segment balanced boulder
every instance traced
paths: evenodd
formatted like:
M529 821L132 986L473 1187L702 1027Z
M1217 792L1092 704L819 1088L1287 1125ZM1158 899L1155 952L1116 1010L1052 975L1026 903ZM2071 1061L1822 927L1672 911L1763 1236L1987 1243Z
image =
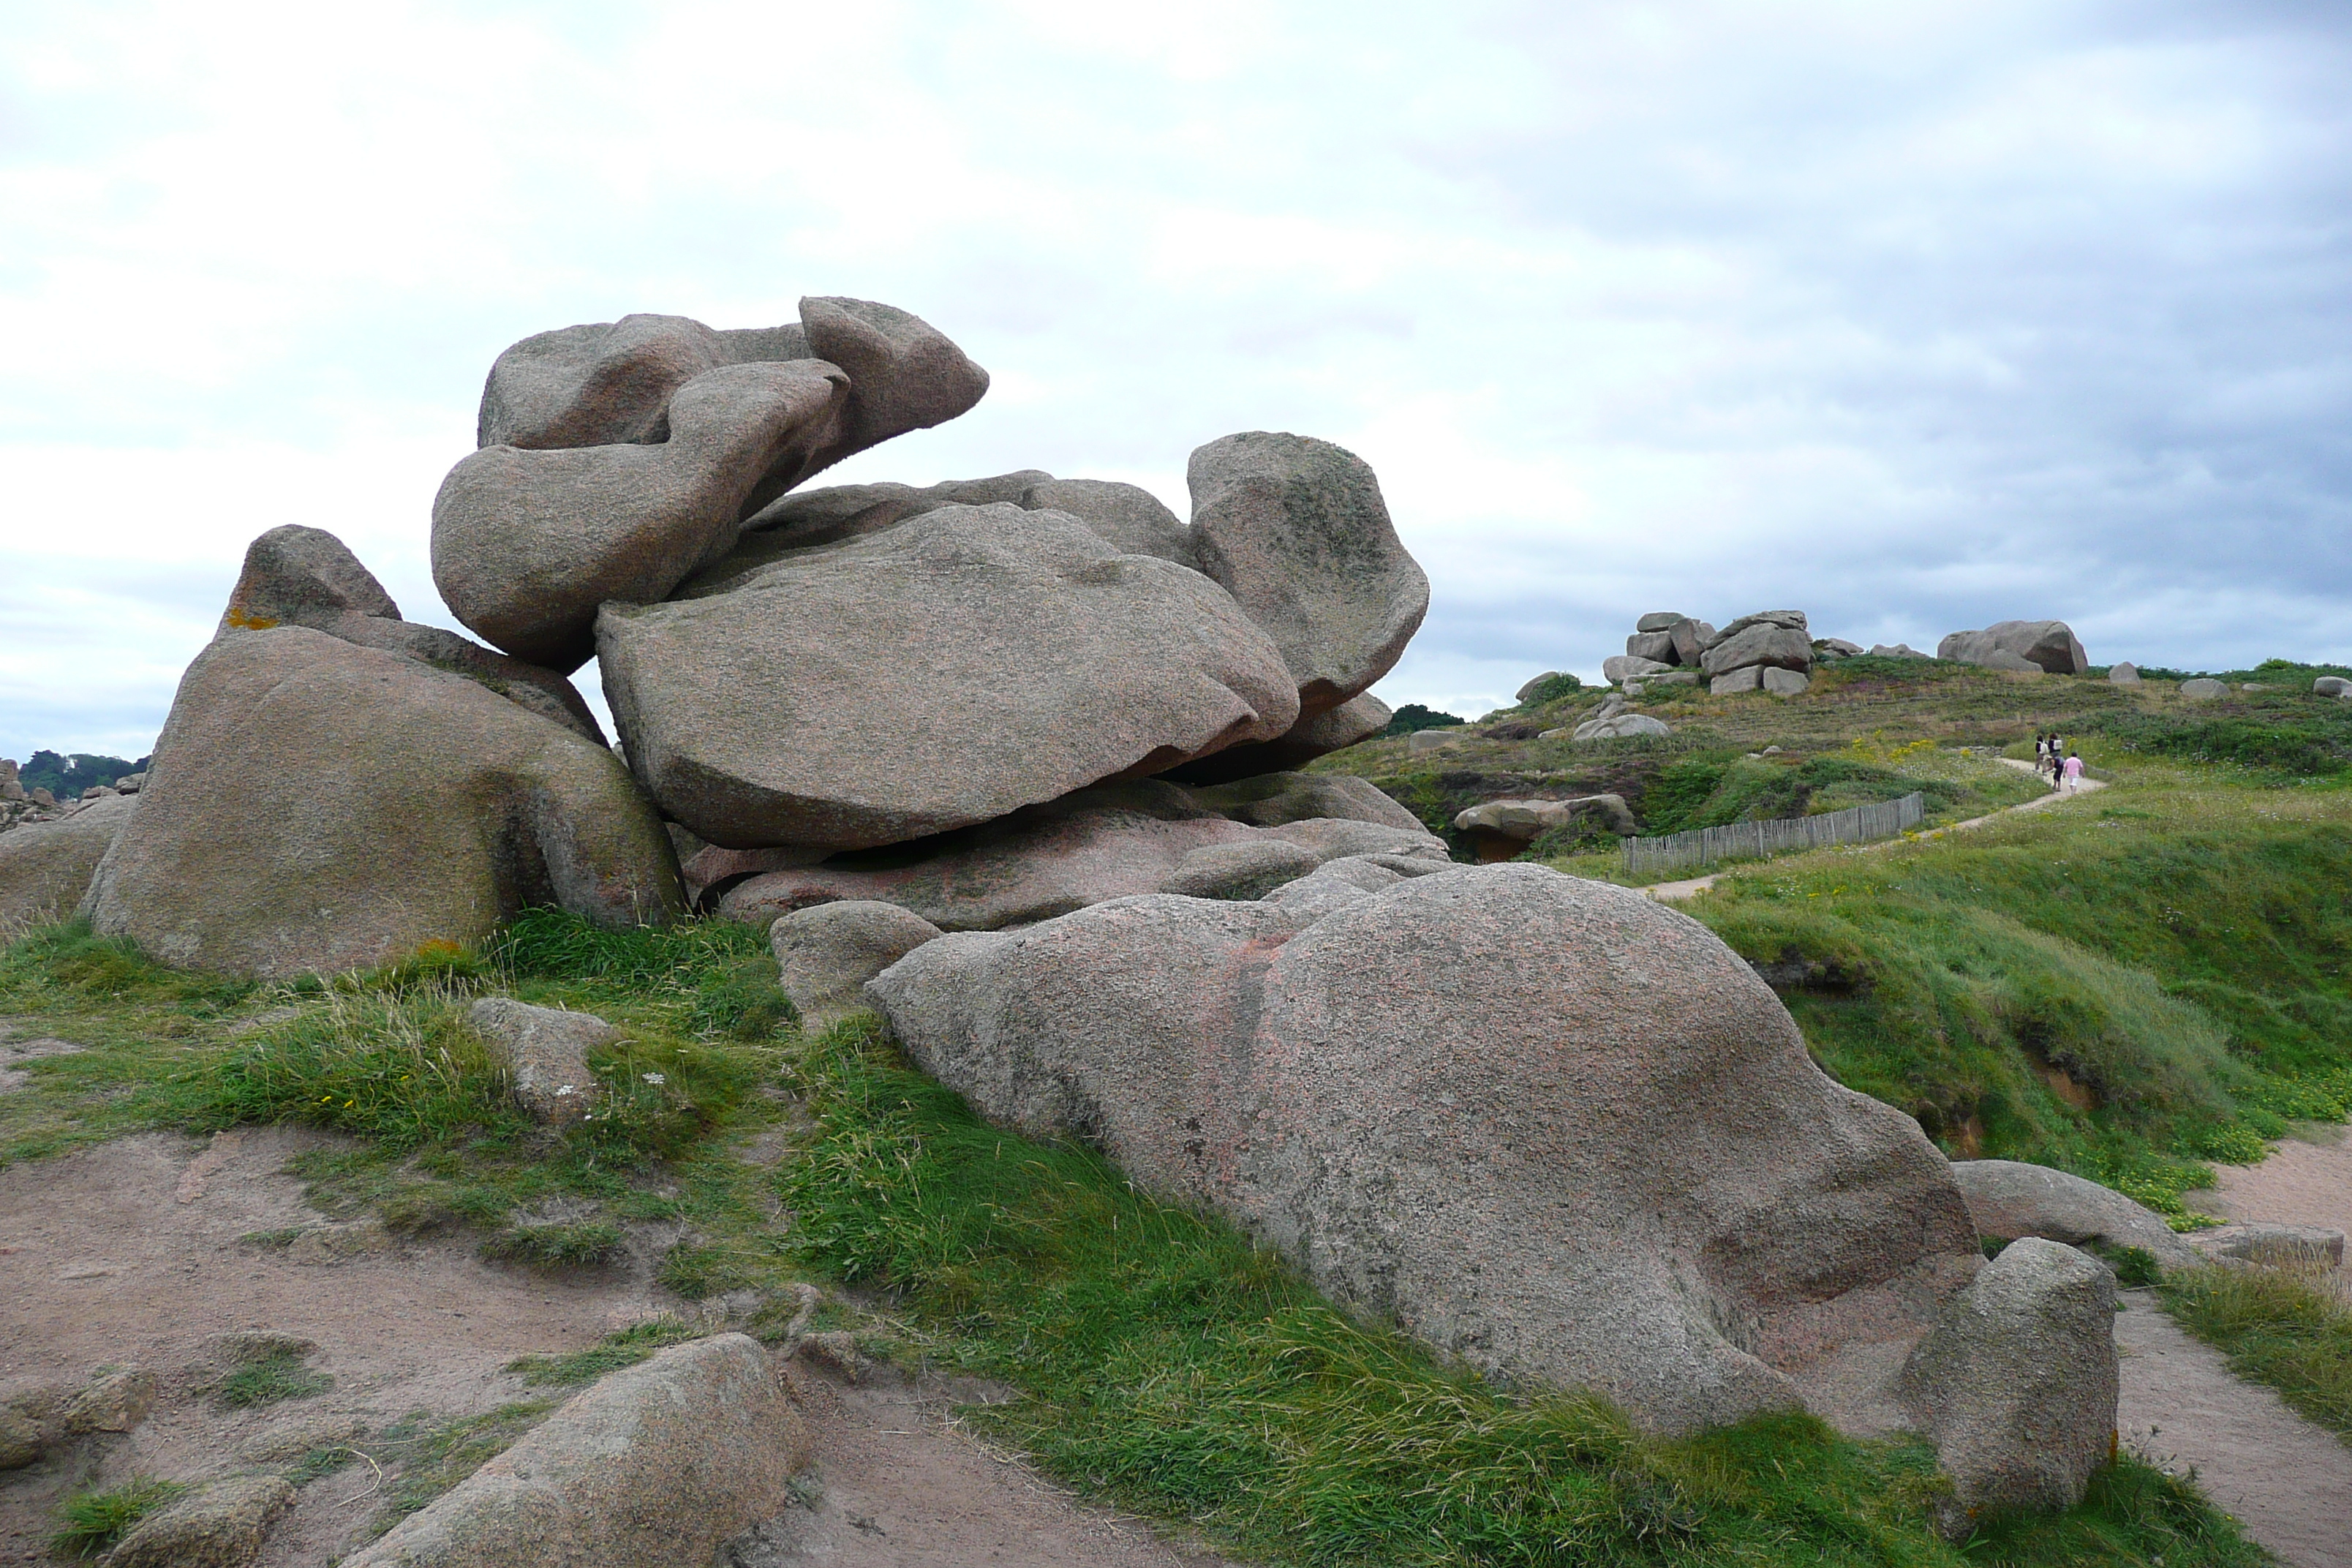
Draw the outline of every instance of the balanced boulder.
M1998 669L2033 670L2060 675L2082 675L2090 666L2083 645L2064 622L2054 621L2004 621L1980 630L1950 633L1939 642L1936 658Z
M494 652L445 629L407 622L381 584L335 535L314 528L285 524L253 541L222 619L220 631L301 625L355 644L402 655L430 666L460 674L602 746L606 741L592 712L568 679L552 670Z
M1271 637L1292 671L1302 717L1333 710L1367 689L1392 668L1426 613L1430 588L1425 574L1399 542L1370 467L1354 455L1328 442L1281 433L1250 432L1230 436L1196 448L1188 464L1193 542L1202 571L1229 592L1246 615Z
M668 405L669 433L665 442L540 449L489 446L461 461L446 478L433 505L434 579L453 613L467 626L511 654L568 673L592 655L597 606L605 602L654 603L733 546L743 517L772 468L788 467L834 437L848 400L848 381L840 369L817 360L731 365L708 371L679 387Z
M173 702L140 805L99 867L89 906L99 931L129 936L166 963L269 978L362 968L408 957L427 944L477 942L523 907L559 905L610 929L665 921L682 908L671 846L654 814L612 752L463 677L300 626L226 631L189 666Z
M940 508L876 534L786 553L737 573L722 563L668 604L605 605L596 632L604 683L634 771L667 813L709 842L721 846L803 845L846 848L897 843L989 820L1108 778L1155 773L1237 743L1276 739L1297 721L1298 693L1279 651L1214 583L1160 557L1122 553L1073 518L1001 504Z
M915 1058L994 1122L1041 1136L1088 1135L1143 1189L1169 1202L1222 1211L1352 1308L1393 1320L1447 1355L1506 1380L1600 1388L1646 1427L1676 1433L1801 1403L1790 1368L1855 1341L1885 1342L1898 1358L1980 1263L1961 1197L1916 1122L1823 1075L1769 987L1706 930L1632 891L1518 865L1444 870L1367 892L1329 865L1315 896L1233 904L1161 895L1118 900L1014 932L953 934L913 951L867 988Z

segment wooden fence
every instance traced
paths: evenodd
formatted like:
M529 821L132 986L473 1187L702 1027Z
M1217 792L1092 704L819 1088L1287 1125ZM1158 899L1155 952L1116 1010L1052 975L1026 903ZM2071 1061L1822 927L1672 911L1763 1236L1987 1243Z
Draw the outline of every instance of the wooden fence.
M1924 797L1916 792L1893 801L1801 818L1737 823L1654 837L1633 837L1622 840L1626 872L1638 879L1658 879L1683 869L1724 859L1764 858L1778 853L1836 844L1870 842L1893 837L1917 826L1925 818Z

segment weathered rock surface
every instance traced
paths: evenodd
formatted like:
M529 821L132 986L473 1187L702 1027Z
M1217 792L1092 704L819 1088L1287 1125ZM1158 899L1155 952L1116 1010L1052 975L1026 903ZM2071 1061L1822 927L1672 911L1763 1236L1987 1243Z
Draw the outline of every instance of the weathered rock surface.
M307 626L354 644L398 654L467 678L602 746L606 740L587 705L569 680L556 671L494 652L443 628L406 622L388 593L336 535L296 524L272 529L253 541L224 615L220 630L264 629L281 625Z
M447 476L433 505L434 580L453 613L477 634L518 657L568 673L593 654L597 607L606 601L655 602L734 546L742 518L772 468L794 468L835 432L850 397L841 369L822 361L730 365L706 372L677 389L668 405L669 436L664 442L539 449L488 446L462 460Z
M1760 689L1778 695L1796 695L1807 689L1810 684L1809 674L1768 666L1760 668L1759 676Z
M1679 666L1698 667L1706 647L1716 637L1717 628L1709 623L1686 617L1675 623L1669 630L1674 641L1675 656L1674 662Z
M1353 774L1263 773L1228 784L1192 786L1182 797L1193 810L1219 815L1255 826L1269 827L1315 819L1331 819L1375 824L1425 837L1427 830L1413 814L1366 779Z
M1309 847L1270 837L1240 843L1204 846L1186 855L1155 890L1204 900L1253 900L1312 873L1326 858Z
M910 951L941 935L940 928L896 905L869 900L842 900L802 909L775 920L769 937L780 967L780 984L807 1026L818 1028L866 1005L864 985Z
M704 588L735 581L788 552L882 531L911 518L951 505L1023 504L1023 498L1035 488L1054 481L1044 470L1021 470L1008 474L942 482L921 488L889 482L823 488L786 494L746 522L732 552L705 574Z
M1367 892L1336 865L1254 904L1159 896L1120 900L1014 932L954 934L916 950L867 988L918 1061L996 1123L1054 1137L1085 1131L1144 1189L1171 1202L1214 1207L1295 1261L1336 1299L1396 1321L1443 1352L1506 1379L1601 1388L1649 1428L1676 1432L1799 1403L1786 1368L1858 1339L1907 1344L1979 1263L1972 1228L1942 1161L1910 1119L1837 1085L1810 1062L1792 1022L1752 971L1704 928L1630 891L1523 865L1448 870Z
M788 1506L790 1479L809 1463L811 1442L807 1423L782 1395L757 1342L730 1332L674 1347L636 1366L610 1373L455 1489L344 1563L347 1568L667 1568L708 1563L719 1544Z
M245 1568L258 1561L269 1525L295 1501L295 1489L284 1479L272 1475L256 1475L216 1480L140 1521L105 1558L107 1568Z
M1951 1172L1966 1200L1978 1234L2008 1241L2033 1236L2066 1244L2138 1247L2152 1253L2167 1268L2197 1263L2198 1253L2168 1226L2162 1216L2113 1190L2068 1173L2021 1162L1983 1160L1952 1163Z
M1954 632L1940 640L1936 657L1987 668L2009 669L2030 668L2052 674L2080 675L2090 667L2084 648L2064 622L2054 621L2004 621L1979 631Z
M2142 678L2137 666L2129 661L2119 661L2109 668L2108 679L2111 683L2121 685L2142 685Z
M1802 626L1790 627L1772 622L1742 617L1752 624L1731 623L1739 629L1718 637L1702 656L1701 668L1711 677L1750 667L1777 668L1802 673L1810 672L1814 656L1811 639Z
M679 388L709 371L743 363L828 361L854 379L852 396L831 442L813 451L814 465L770 478L768 487L780 491L831 463L898 434L944 422L973 407L987 389L987 374L920 319L888 306L849 299L814 297L800 301L801 322L771 328L716 331L688 318L645 314L539 333L501 353L485 385L478 431L478 444L540 449L664 442L672 433L670 405Z
M1583 816L1598 820L1610 832L1627 837L1640 831L1634 818L1621 795L1602 794L1559 800L1505 799L1484 803L1455 815L1455 829L1467 833L1486 834L1523 843L1531 842L1544 833Z
M1928 658L1933 657L1906 644L1886 645L1874 645L1869 651L1872 657L1887 657L1918 658Z
M597 626L604 679L633 770L667 812L710 843L733 847L787 844L851 848L896 843L982 822L1114 776L1155 773L1236 743L1276 739L1296 723L1298 696L1279 652L1223 592L1197 574L1156 557L1122 553L1069 517L1000 505L940 508L874 535L786 554L743 575L692 584L671 604L606 606Z
M487 996L473 1002L467 1020L509 1076L514 1099L536 1121L559 1128L577 1123L588 1111L597 1084L586 1053L617 1038L617 1031L603 1018L590 1014L531 1005L509 997Z
M2115 1437L2118 1377L2114 1334L2116 1281L2107 1267L2058 1242L2029 1237L2013 1242L1979 1273L1907 1362L1897 1385L1919 1428L1934 1444L1957 1492L1942 1523L1948 1536L1963 1537L1979 1516L2009 1510L2063 1510L2082 1500L2093 1473L2110 1459Z
M64 1403L60 1415L65 1433L73 1436L131 1432L152 1412L161 1390L158 1373L147 1367L131 1366L102 1370Z
M1647 735L1664 735L1671 732L1668 724L1650 715L1628 712L1588 721L1575 727L1570 737L1577 742Z
M1151 554L1197 570L1199 561L1192 530L1154 496L1139 487L1119 482L1077 479L1047 480L1027 487L1016 499L1027 510L1052 510L1077 519L1123 552Z
M1653 632L1638 632L1626 638L1625 652L1627 656L1656 661L1672 666L1679 662L1675 637L1669 629Z
M1816 654L1843 658L1859 657L1864 651L1861 646L1845 639L1836 638L1816 639Z
M1611 656L1603 660L1602 668L1604 679L1612 683L1618 683L1649 675L1669 673L1675 666L1652 658L1639 658L1630 655Z
M522 907L555 904L611 928L666 921L682 909L669 840L614 754L462 677L302 627L228 631L199 655L184 677L137 811L100 863L91 890L93 921L102 933L130 936L160 959L184 965L272 978L366 967L411 956L428 942L478 941Z
M2229 689L2225 682L2211 678L2197 678L2182 681L2179 687L2179 696L2188 700L2212 700L2226 697Z
M2312 689L2315 693L2344 699L2352 699L2352 679L2333 676L2322 676L2315 679Z
M1644 614L1638 617L1636 624L1636 634L1649 634L1668 631L1688 618L1678 612L1654 612Z
M1171 771L1167 776L1190 784L1213 784L1294 770L1318 758L1381 735L1393 716L1386 703L1365 692L1333 709L1301 718L1291 730L1274 741L1234 746Z
M1188 463L1192 541L1202 572L1223 587L1279 648L1296 681L1300 716L1337 709L1391 670L1427 612L1429 581L1397 537L1370 467L1330 442L1281 433L1246 432L1197 447Z
M80 906L104 856L141 804L139 795L100 800L58 820L28 822L0 836L0 933L67 919Z
M2344 1260L2346 1239L2344 1232L2324 1227L2261 1223L2244 1223L2226 1226L2195 1235L2192 1254L2273 1266L2341 1268Z
M1047 919L1113 899L1160 890L1196 850L1276 841L1304 848L1321 860L1362 854L1401 853L1447 863L1444 846L1383 795L1381 809L1355 804L1355 789L1321 794L1325 803L1350 811L1350 817L1293 818L1297 799L1287 791L1228 800L1227 808L1265 820L1261 827L1211 810L1199 796L1244 790L1254 780L1194 793L1154 780L1087 792L930 843L833 858L823 864L761 871L719 892L718 912L752 924L835 900L869 900L899 905L948 931L982 930Z

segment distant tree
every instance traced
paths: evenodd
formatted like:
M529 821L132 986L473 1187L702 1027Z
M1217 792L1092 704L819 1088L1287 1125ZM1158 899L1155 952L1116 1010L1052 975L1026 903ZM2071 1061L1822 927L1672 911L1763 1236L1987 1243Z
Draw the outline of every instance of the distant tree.
M1464 725L1467 721L1455 715L1433 710L1422 704L1409 703L1396 710L1382 734L1392 737L1429 729Z
M77 797L92 785L113 785L121 776L145 771L149 758L134 762L109 755L85 753L64 755L50 750L37 750L20 770L20 782L26 789L47 788L60 801Z

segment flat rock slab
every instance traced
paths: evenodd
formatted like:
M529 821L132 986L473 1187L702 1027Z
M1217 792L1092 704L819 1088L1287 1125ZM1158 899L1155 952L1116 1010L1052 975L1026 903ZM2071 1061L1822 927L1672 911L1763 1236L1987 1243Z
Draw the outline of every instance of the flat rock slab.
M2253 1538L2294 1568L2352 1568L2352 1447L2290 1409L2274 1391L2234 1377L2220 1352L2193 1339L2162 1311L2151 1291L2125 1291L2116 1321L2120 1378L2119 1431L2124 1444L2176 1472L2194 1466L2200 1485L2215 1504L2239 1519Z

